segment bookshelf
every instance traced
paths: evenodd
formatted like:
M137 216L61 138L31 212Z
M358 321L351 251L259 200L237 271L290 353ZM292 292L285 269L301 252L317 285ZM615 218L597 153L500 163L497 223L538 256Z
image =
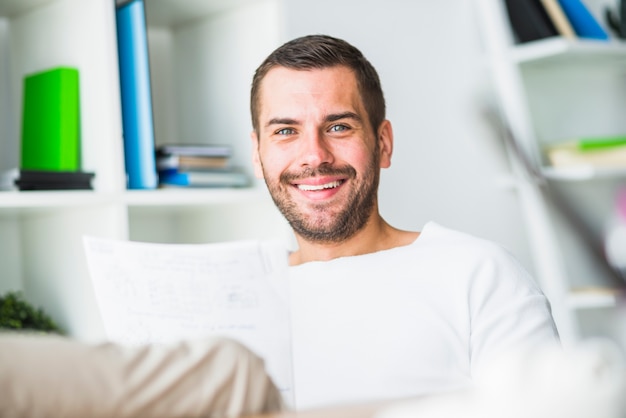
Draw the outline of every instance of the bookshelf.
M511 60L519 64L530 65L534 63L542 65L586 65L592 63L591 59L600 61L591 65L599 65L626 64L626 58L624 55L624 48L621 42L605 42L580 39L573 40L560 37L554 37L541 40L541 42L533 42L517 45L510 50Z
M19 166L22 78L27 74L50 67L68 65L78 68L80 76L82 169L96 173L93 191L28 192L0 191L0 292L21 289L34 304L44 307L72 336L86 340L98 340L104 336L84 258L81 239L85 235L162 242L210 242L240 239L286 238L290 232L259 180L246 189L163 189L147 191L126 190L124 167L114 5L113 0L0 0L0 173ZM253 71L264 56L277 45L280 37L279 2L274 0L148 0L146 4L155 120L156 145L168 142L226 143L233 146L235 164L246 167L252 151L249 136L248 91ZM267 23L261 28L257 23L260 17Z
M599 179L621 179L626 180L626 168L602 168L590 166L579 166L581 167L564 168L544 167L542 170L545 177L556 180L563 181L581 181Z
M602 169L593 167L557 168L548 166L542 150L544 146L585 136L616 135L626 133L626 85L622 77L626 69L626 44L617 40L601 41L553 37L525 43L516 43L503 2L498 0L478 0L476 4L476 16L482 27L486 54L485 59L493 77L494 101L527 158L545 180L547 186L540 185L527 173L512 149L508 149L515 180L507 182L517 189L523 209L538 280L551 301L556 322L565 344L592 336L610 334L610 323L617 304L618 294L611 290L615 281L588 247L575 226L553 200L556 193L597 238L601 239L606 222L610 218L618 188L626 185L626 169ZM598 11L611 2L591 1L592 11Z

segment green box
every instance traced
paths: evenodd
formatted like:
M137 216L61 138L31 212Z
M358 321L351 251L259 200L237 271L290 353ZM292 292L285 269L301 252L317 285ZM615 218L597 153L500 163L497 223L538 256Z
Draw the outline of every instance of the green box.
M60 67L25 76L24 81L21 156L21 168L28 170L73 171L80 170L80 118L79 77L78 70L74 68Z

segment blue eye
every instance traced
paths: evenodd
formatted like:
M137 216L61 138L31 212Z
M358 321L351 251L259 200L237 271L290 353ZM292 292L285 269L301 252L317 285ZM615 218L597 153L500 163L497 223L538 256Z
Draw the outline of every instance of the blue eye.
M349 129L347 126L339 124L340 125L335 125L331 126L330 131L335 132L340 132L345 131Z
M291 135L295 133L295 130L291 128L284 128L277 131L276 130L276 134L281 135Z

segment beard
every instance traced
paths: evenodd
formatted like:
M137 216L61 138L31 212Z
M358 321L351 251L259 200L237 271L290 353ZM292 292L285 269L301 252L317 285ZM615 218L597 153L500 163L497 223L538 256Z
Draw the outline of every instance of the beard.
M377 157L378 153L375 153L364 172L363 176L359 177L353 166L332 167L324 164L314 169L308 168L298 173L290 172L283 172L277 181L272 181L265 176L265 181L274 203L286 219L296 234L308 241L320 243L339 243L349 238L364 227L369 219L375 206L379 181L379 162ZM353 186L343 203L329 202L310 203L305 207L295 202L288 193L294 180L323 175L336 176L344 176L348 178Z

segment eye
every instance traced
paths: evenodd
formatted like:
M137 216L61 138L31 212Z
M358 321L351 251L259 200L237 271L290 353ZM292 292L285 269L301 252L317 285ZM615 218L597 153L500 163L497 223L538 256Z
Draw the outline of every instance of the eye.
M338 124L330 127L329 131L332 132L341 132L346 131L350 129L348 126L342 124Z
M295 130L291 128L283 128L276 131L275 134L280 135L293 135L295 132Z

